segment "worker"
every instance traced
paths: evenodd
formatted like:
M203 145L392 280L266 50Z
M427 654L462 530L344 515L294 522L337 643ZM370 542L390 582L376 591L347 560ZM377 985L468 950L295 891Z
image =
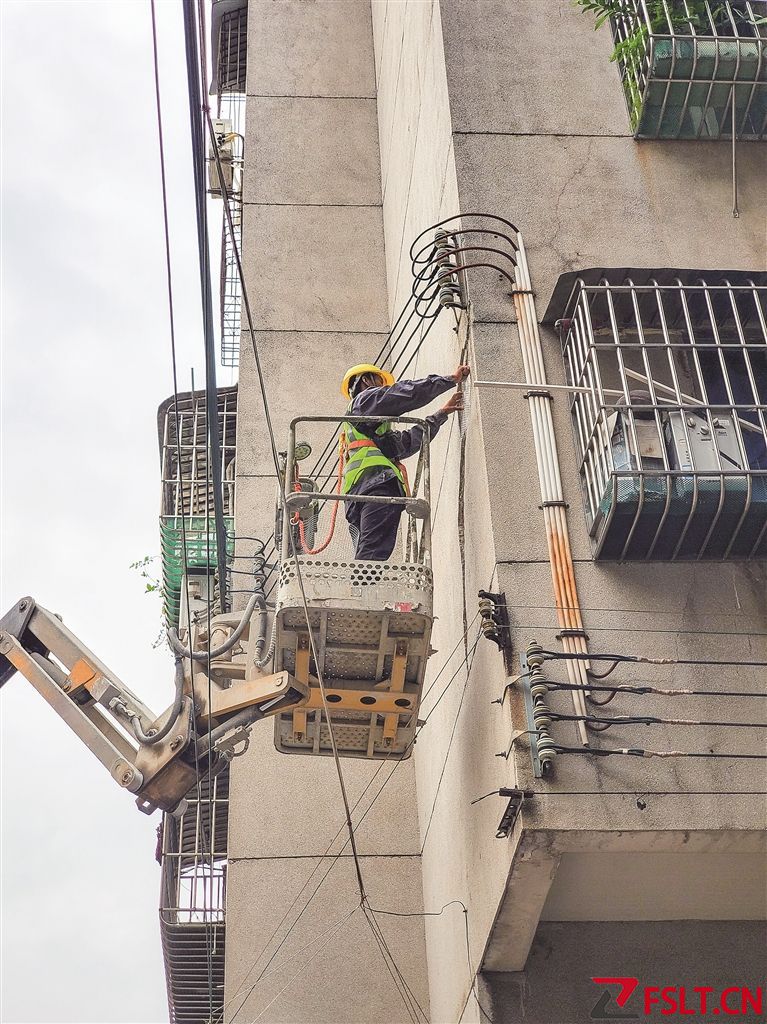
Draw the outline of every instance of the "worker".
M401 462L420 450L424 430L419 426L400 431L391 429L390 423L356 423L351 419L344 424L346 450L342 493L391 497L403 497L406 493L406 478ZM422 379L396 381L391 373L371 364L362 364L349 368L343 380L341 392L349 401L348 413L391 419L410 414L461 383L469 375L469 367L461 364L452 375L430 375ZM358 560L385 561L392 555L396 541L400 518L404 508L403 504L383 504L346 501L346 516L355 549L354 558ZM458 389L440 410L426 418L431 440L449 415L463 409L462 393Z

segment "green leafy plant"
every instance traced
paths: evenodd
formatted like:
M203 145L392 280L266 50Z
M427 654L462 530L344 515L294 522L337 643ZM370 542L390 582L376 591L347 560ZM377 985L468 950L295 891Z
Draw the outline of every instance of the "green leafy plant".
M130 564L130 568L138 571L140 576L145 582L145 593L149 593L161 591L162 587L162 582L149 571L149 566L159 558L159 556L145 556L145 557Z
M650 34L665 35L669 34L688 35L710 33L712 24L725 36L730 25L730 14L742 23L755 26L767 23L767 18L755 18L746 10L704 0L647 0L643 10L640 0L573 0L573 4L584 13L595 15L595 31L611 19L616 19L623 28L630 27L615 43L610 59L621 66L624 85L628 94L632 128L636 130L641 115L642 97L639 86L641 62L647 53ZM649 21L644 16L645 8Z
M130 564L129 568L138 571L141 578L144 582L144 592L161 594L163 590L162 581L155 576L150 569L150 566L159 559L159 555L153 556L146 556ZM151 645L153 649L157 649L166 643L167 638L166 627L163 621L161 625L157 636Z

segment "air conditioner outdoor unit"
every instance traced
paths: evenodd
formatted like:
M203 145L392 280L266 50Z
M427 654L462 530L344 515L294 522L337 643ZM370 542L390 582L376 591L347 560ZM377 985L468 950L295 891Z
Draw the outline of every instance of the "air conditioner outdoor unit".
M223 192L216 155L217 149L223 177L223 185L228 196L232 192L234 173L233 125L231 120L213 118L212 122L214 131L215 149L212 143L209 149L208 165L209 169L209 187L211 195L222 196Z

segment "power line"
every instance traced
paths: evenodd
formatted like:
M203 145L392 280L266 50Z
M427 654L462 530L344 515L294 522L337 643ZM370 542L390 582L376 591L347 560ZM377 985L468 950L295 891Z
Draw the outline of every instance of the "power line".
M658 751L641 748L620 748L570 747L553 744L552 749L558 754L584 754L597 757L605 757L613 755L618 755L650 758L654 757L665 758L683 757L698 758L723 759L767 760L767 754L732 752L718 752Z
M547 689L551 691L576 689L591 692L601 692L624 693L638 695L655 694L665 696L688 696L760 698L767 698L767 693L763 692L736 691L732 690L703 690L684 688L673 689L641 684L592 684L587 685L562 682L546 682Z
M721 631L705 629L665 628L656 628L636 626L632 623L629 630L633 633L664 634L702 636L719 636L752 638L759 637L767 637L767 632ZM507 627L497 627L512 630L539 630L560 629L557 623L521 623L515 622ZM589 625L586 629L586 633L599 632L625 632L627 627L625 623L612 626L601 626ZM556 608L550 607L549 611L556 612ZM580 611L588 611L583 607ZM594 655L587 656L593 659ZM573 654L566 656L572 658Z
M224 209L242 291L242 299L245 310L267 427L275 470L282 493L283 502L288 499L285 493L285 481L280 479L280 465L265 380L256 338L249 295L241 260L241 256L234 232L227 191L210 113L206 111L207 126L216 164L224 202ZM327 701L325 686L311 621L299 556L292 530L288 530L288 537L292 551L311 650L314 660L318 684L328 729L328 733L339 782L361 898L365 899L365 888L351 818L350 807L330 712Z
M423 840L420 853L423 854L434 815L438 798L456 731L458 722L469 683L473 658L481 636L481 631L477 636L471 649L467 654L465 661L466 667L466 677L442 766ZM424 726L439 702L438 700L424 721ZM444 695L444 690L439 699Z
M348 845L348 838L330 863L299 914L290 926L238 1008L232 1016L233 1020L249 996L264 976L268 967L284 944ZM232 1001L285 921L305 890L321 867L331 848L345 828L343 823L325 851L320 860L302 886L289 907L265 944L263 949L249 969L234 995L228 1002ZM370 812L402 760L392 762L392 769L362 815L353 827L356 834ZM466 633L458 641L448 655L423 696L422 701L427 697L447 668L454 655L464 641ZM359 805L370 787L388 762L388 757L381 759L378 768L366 785L355 804L353 810ZM460 670L459 666L440 695L440 701ZM469 627L473 625L479 615L478 611ZM415 741L415 736L406 752L410 751ZM461 666L466 663L463 659Z
M749 722L713 721L669 718L650 716L615 716L579 715L547 711L547 717L555 721L582 721L611 725L656 725L660 724L677 725L721 727L759 728L767 728L767 722Z
M198 31L202 31L203 14L196 0L183 0L184 29L189 115L191 133L199 264L205 349L206 409L217 404L213 316L209 241L207 219L207 194L205 184L205 136L201 106L200 67L204 65L205 39L198 48ZM207 416L206 430L213 483L213 496L219 582L222 610L227 610L226 589L226 559L227 539L223 511L222 478L218 431L218 417ZM210 114L206 107L206 118L210 121Z
M154 78L163 219L169 323L174 399L174 415L177 468L180 476L182 469L180 422L178 403L178 378L173 290L164 139L159 68L157 31L155 0L150 0ZM203 918L205 936L209 1013L213 1014L213 958L211 929L207 914L207 908L203 908ZM191 640L191 618L188 580L186 571L188 562L188 552L185 517L181 516L181 535L185 585L188 634ZM193 733L197 803L196 814L200 814L203 803L202 788L197 745L197 734L195 729ZM205 841L204 827L200 829L203 857ZM211 794L215 783L209 774L209 790ZM212 827L212 813L209 819ZM212 855L212 841L210 845Z
M222 1010L233 1001L261 958L296 905L301 896L319 870L328 856L333 845L344 831L346 826L343 822L307 879L303 884L255 960L233 994L224 1006ZM266 974L268 968L283 946L316 895L348 844L348 840L333 857L325 872L298 915L289 927L239 1006L232 1016L232 1022L252 992ZM361 793L352 810L356 809L386 763L382 761L378 768Z
M403 975L395 960L382 930L369 908L366 899L362 904L363 911L391 976L399 992L411 1020L414 1024L418 1024L418 1019L419 1012L425 1023L429 1024L429 1019Z
M303 963L299 969L259 1013L250 1024L256 1024L273 1004L293 983L307 968L309 965L319 954L333 935L344 925L348 922L355 913L361 908L357 904L349 914L335 925L327 935L324 941L316 951Z
M389 911L376 908L374 912L381 915L406 918L415 917L425 918L430 917L439 917L448 909L453 906L461 906L464 917L464 927L468 969L469 969L469 992L458 1019L461 1020L473 991L479 1008L486 1019L492 1023L492 1019L482 1005L475 988L476 980L476 975L471 962L468 922L469 910L463 900L455 899L444 904L439 911L425 911L409 912Z
M647 664L660 665L676 665L726 667L767 667L767 661L721 660L717 661L704 659L653 658L645 656L628 655L557 652L543 649L540 653L544 655L544 660L613 661L617 663Z

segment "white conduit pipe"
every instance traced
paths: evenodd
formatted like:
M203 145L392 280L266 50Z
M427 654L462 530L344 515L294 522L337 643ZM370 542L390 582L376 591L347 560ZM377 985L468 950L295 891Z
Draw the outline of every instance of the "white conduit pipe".
M578 635L561 637L565 653L588 654L587 646L576 586L553 421L550 396L531 394L528 398L530 411L558 621L561 629L579 631ZM526 381L532 390L547 391L542 349L527 259L521 235L517 235L518 245L516 279L518 291L514 292L514 298ZM589 661L566 660L568 680L577 686L588 687ZM584 690L571 690L576 715L588 715ZM581 743L588 747L589 741L584 722L578 721L577 728Z

